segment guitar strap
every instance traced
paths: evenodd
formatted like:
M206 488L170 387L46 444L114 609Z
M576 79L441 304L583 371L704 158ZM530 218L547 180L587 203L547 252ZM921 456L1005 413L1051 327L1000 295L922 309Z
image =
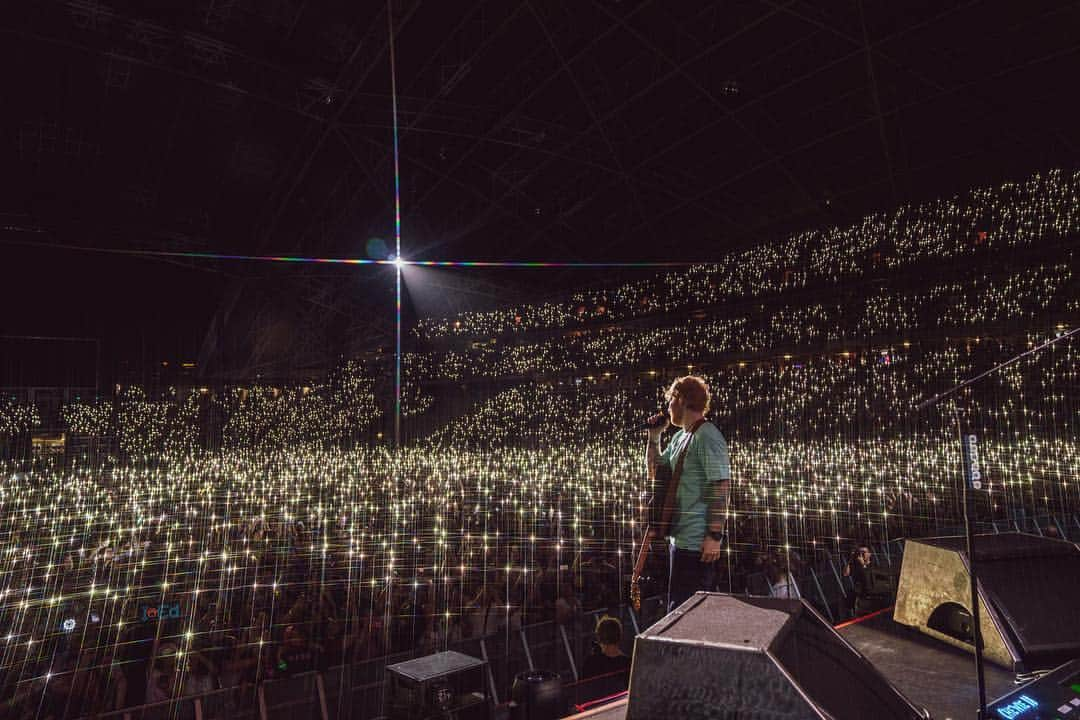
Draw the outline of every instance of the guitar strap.
M671 481L668 485L663 501L659 526L657 533L658 538L668 536L672 519L677 508L677 492L685 460L694 434L707 420L701 418L691 426L688 431L686 440L678 455L673 469Z

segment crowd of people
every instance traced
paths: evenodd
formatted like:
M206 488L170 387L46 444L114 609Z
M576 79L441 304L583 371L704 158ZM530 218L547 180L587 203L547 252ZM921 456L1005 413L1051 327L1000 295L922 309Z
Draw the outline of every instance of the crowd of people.
M1034 250L1065 242L1080 230L1080 173L1058 169L994 187L980 187L955 197L925 203L900 206L891 212L872 214L849 226L810 230L718 258L716 262L658 275L654 280L637 281L611 289L579 293L565 299L538 304L421 320L416 329L418 337L483 337L548 328L564 328L656 314L678 314L699 307L795 291L816 285L851 284L861 279L945 263L960 268L973 259L995 253L1006 255L1018 250Z
M731 449L732 498L718 589L804 597L806 571L824 558L840 558L864 611L877 601L865 554L873 544L938 531L962 518L956 420L980 432L981 460L991 491L980 497L980 515L989 520L1075 516L1080 507L1076 342L1069 340L1023 359L955 397L955 406L916 410L917 403L1063 332L1079 310L1070 249L1059 260L1018 263L1007 251L1064 242L1080 231L1080 174L1056 173L871 217L851 227L814 231L647 281L550 302L420 323L417 349L404 357L403 423L408 442L396 450L386 436L393 414L381 360L349 361L311 384L178 388L119 387L112 397L66 405L61 415L73 449L63 454L0 460L0 694L6 718L64 718L234 686L240 703L262 682L401 652L421 653L543 622L583 626L585 613L622 607L651 489L642 465L643 438L629 431L654 411L669 380L692 370L712 386L712 416ZM0 440L29 433L40 421L36 408L0 399ZM599 650L589 672L621 667L617 619L596 625ZM984 274L927 272L928 264L978 259ZM861 282L883 272L897 275L893 283Z
M868 341L890 338L901 341L917 332L938 334L991 326L1006 326L1020 331L1048 315L1066 316L1066 301L1077 293L1071 252L1067 263L1050 263L993 274L982 274L960 281L953 279L927 284L924 277L902 278L892 290L882 290L877 283L864 294L851 297L851 288L834 288L832 300L822 301L827 292L815 293L814 300L783 298L781 302L732 304L717 311L720 316L687 314L662 319L653 327L619 324L571 330L563 334L532 339L524 333L506 342L477 342L466 348L431 349L422 356L423 379L455 381L492 377L549 375L569 371L584 373L597 369L614 370L696 363L711 357L785 352L797 348L805 352L820 352L830 345L862 346Z
M534 449L511 446L523 437L492 438L486 448L440 443L400 451L303 446L284 449L242 448L202 454L163 454L150 462L120 461L64 467L59 460L10 475L2 493L0 623L4 687L16 713L34 716L41 704L66 716L237 684L248 686L288 674L411 650L419 653L541 621L574 622L586 611L623 604L645 494L638 441L608 438L590 443L547 437L540 424ZM722 589L799 596L804 566L861 541L926 534L959 518L955 454L947 427L882 440L843 438L731 438L735 490ZM1074 435L1009 436L985 441L981 451L996 488L985 516L1007 518L1018 509L1041 515L1074 511L1080 502L1073 478L1080 451ZM560 397L571 412L574 403L552 391L528 393L518 409L501 397L491 407L531 412ZM508 412L476 427L515 426L525 416Z
M160 463L75 469L69 477L53 466L15 474L5 483L0 617L7 634L0 642L6 717L70 717L224 687L242 686L399 652L436 650L457 641L505 632L542 620L578 623L584 609L618 606L626 570L613 534L592 521L597 505L613 513L628 489L618 483L601 499L585 482L572 487L555 479L530 483L517 458L501 458L504 471L486 470L479 456L464 454L436 461L428 452L295 450L274 454L241 450L199 459L165 456Z
M36 406L26 403L20 403L14 398L6 396L0 396L0 437L13 437L27 433L39 426L41 420L39 411Z

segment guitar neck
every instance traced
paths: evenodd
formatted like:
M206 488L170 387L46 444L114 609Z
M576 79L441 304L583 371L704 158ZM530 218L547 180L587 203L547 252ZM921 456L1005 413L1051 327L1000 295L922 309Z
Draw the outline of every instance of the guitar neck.
M644 569L649 550L650 543L649 538L650 527L646 526L645 534L644 534L635 564L633 574L634 579L640 577Z

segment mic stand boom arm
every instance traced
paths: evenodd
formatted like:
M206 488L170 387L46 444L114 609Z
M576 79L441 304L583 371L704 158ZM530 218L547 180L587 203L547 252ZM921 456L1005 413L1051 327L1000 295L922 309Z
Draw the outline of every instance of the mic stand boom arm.
M951 402L950 406L961 445L963 466L962 499L969 570L971 586L971 604L973 639L978 691L978 720L985 720L987 716L982 637L980 622L979 598L975 554L975 537L972 521L975 511L974 488L970 487L969 462L964 443L964 432L955 402ZM1080 328L1074 328L1023 352L918 404L915 409L919 411L936 405L946 398L966 387L973 385L984 378L1013 364L1025 357L1039 352L1080 332Z

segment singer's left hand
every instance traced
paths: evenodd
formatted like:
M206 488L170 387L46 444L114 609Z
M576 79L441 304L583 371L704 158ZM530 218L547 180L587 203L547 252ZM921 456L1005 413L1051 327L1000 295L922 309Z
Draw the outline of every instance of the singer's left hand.
M723 541L716 540L706 535L702 545L701 562L713 562L719 559L722 549Z

